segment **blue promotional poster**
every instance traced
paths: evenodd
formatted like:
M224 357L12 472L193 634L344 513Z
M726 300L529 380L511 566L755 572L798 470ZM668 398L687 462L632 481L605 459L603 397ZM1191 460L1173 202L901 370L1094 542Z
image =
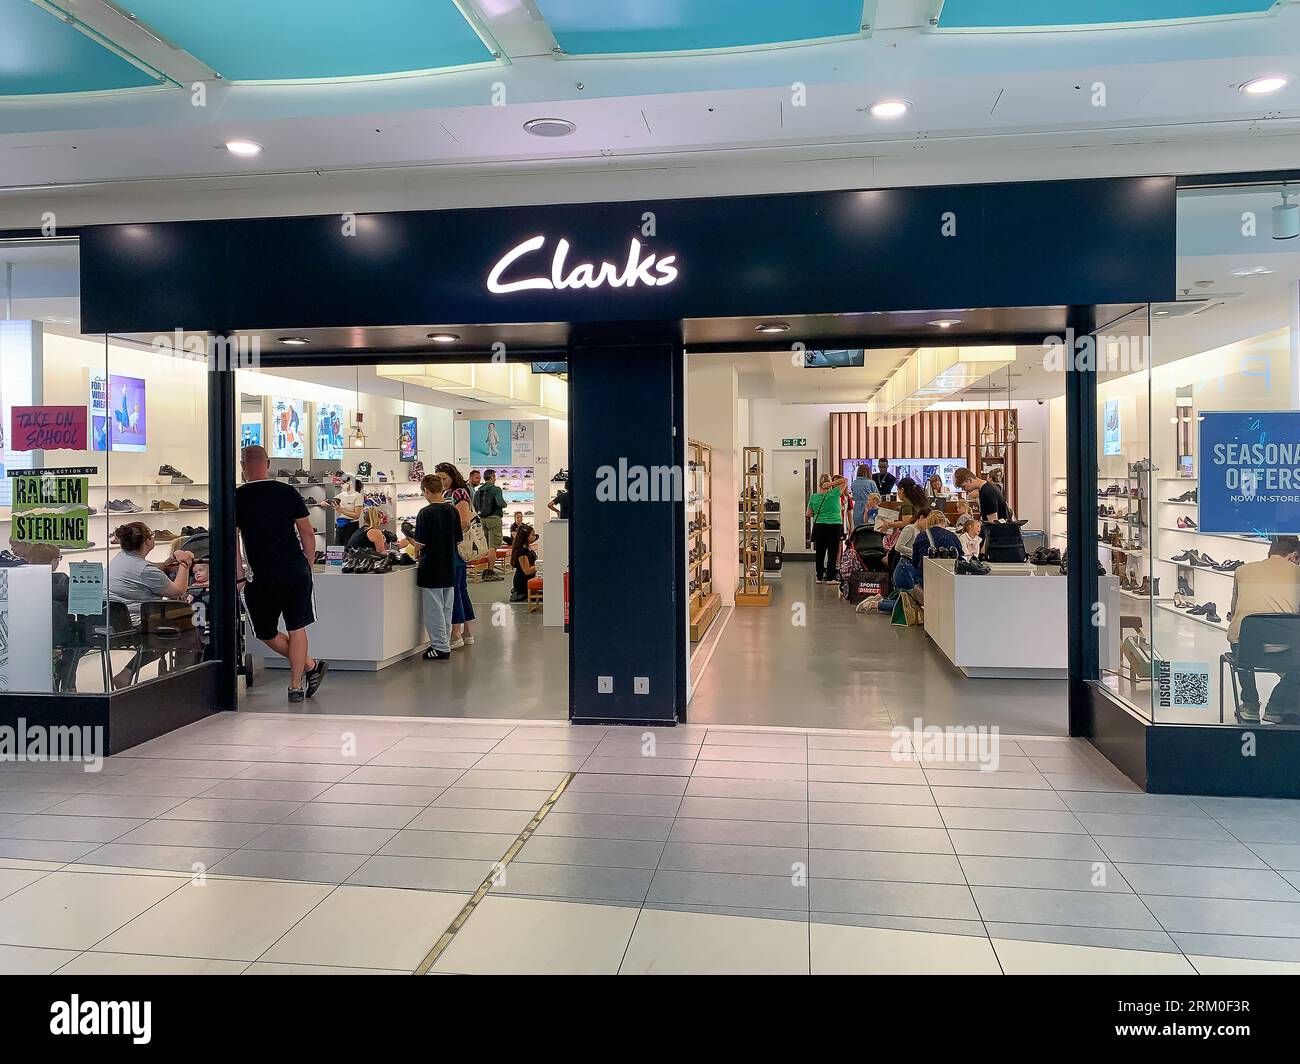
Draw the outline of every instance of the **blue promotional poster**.
M1105 401L1103 416L1103 453L1107 456L1116 456L1121 454L1121 425L1119 399L1113 399Z
M1222 411L1202 413L1199 425L1199 531L1205 533L1267 536L1300 532L1300 411Z
M261 421L246 421L240 424L240 448L263 445L263 427Z
M344 409L340 404L318 403L315 407L315 424L314 457L319 460L338 461L342 459L344 447L344 432L347 423Z
M398 415L398 438L399 460L403 462L413 462L417 459L418 445L418 422L415 416Z
M471 420L469 424L470 428L470 465L476 467L513 464L512 455L512 422L508 420Z

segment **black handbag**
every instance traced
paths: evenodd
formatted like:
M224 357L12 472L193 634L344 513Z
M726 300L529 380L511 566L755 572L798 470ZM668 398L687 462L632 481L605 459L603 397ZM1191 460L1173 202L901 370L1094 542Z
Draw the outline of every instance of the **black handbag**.
M982 529L983 552L982 557L988 561L1004 563L1023 563L1028 559L1020 524L1016 522L984 522Z

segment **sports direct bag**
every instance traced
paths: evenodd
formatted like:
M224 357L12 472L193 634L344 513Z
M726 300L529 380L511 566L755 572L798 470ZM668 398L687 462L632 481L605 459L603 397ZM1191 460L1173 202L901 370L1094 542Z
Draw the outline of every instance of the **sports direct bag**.
M986 561L1009 563L1022 563L1028 560L1020 525L1014 522L984 522L982 530L983 550L983 557Z
M481 518L476 514L471 517L470 523L458 545L458 550L463 560L467 563L472 563L487 554L489 549L487 539Z

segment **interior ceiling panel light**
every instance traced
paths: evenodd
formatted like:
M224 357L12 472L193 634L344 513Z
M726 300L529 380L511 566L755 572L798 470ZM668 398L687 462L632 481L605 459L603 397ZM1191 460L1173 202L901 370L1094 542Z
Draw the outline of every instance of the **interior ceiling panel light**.
M938 319L927 322L928 325L934 326L945 329L949 328L955 325L961 324L962 319L948 318Z
M873 103L869 108L869 112L873 117L883 119L892 119L902 117L911 109L911 102L900 99L885 99Z
M1239 86L1239 91L1251 95L1266 95L1280 90L1289 83L1289 78L1281 75L1271 75L1254 78Z
M568 120L556 118L537 118L524 123L523 129L531 135L548 138L556 138L568 136L576 131L576 124Z
M309 344L310 340L305 337L286 336L277 338L277 342L281 344L293 346L300 346Z
M427 335L427 339L437 343L454 343L460 340L460 335L452 333L431 333Z
M1282 202L1272 208L1272 217L1273 239L1278 240L1288 240L1300 237L1300 204L1289 203L1289 197L1295 193L1284 190L1281 194Z
M755 331L764 334L781 334L789 331L790 327L787 323L781 322L765 322L755 326Z
M225 142L225 149L232 154L242 157L252 157L260 154L264 148L259 144L247 139L232 139Z

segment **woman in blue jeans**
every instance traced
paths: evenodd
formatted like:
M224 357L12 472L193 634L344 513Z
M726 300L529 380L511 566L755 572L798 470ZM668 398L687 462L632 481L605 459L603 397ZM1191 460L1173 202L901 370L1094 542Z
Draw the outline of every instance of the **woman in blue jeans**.
M454 590L450 649L455 650L474 644L475 640L469 625L476 617L468 592L467 565L458 550L454 559ZM441 462L434 469L441 477L446 487L445 498L457 508L460 515L462 532L467 531L473 518L468 484L453 463Z

